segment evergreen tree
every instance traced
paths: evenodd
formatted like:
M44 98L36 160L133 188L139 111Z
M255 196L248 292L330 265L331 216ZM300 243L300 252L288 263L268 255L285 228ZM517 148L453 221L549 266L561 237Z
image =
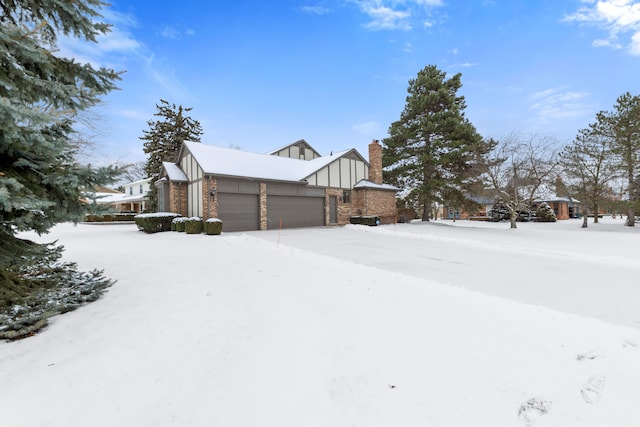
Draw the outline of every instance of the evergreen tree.
M389 137L384 140L383 157L383 165L385 169L385 179L409 191L406 199L416 201L423 206L422 221L428 221L431 215L431 207L434 202L447 202L453 205L464 205L467 200L466 194L479 180L482 170L483 157L490 150L490 143L483 140L474 127L464 116L465 102L463 97L456 95L461 86L461 73L446 80L446 74L430 64L419 72L416 78L409 81L408 94L405 107L398 121L392 123L389 129Z
M603 111L597 114L595 129L598 133L612 140L612 152L617 156L619 166L623 171L628 183L627 191L628 197L627 226L635 226L635 212L640 201L640 178L637 171L640 166L640 96L633 96L628 92L618 98L614 107L614 111Z
M537 221L542 222L556 222L557 220L555 213L551 207L545 202L541 202L538 206L535 213Z
M186 115L193 108L183 108L182 105L177 106L161 99L160 104L156 104L157 112L153 115L161 119L148 121L149 130L143 130L143 136L139 138L144 141L144 152L149 155L145 165L146 177L151 178L149 196L151 210L157 210L157 190L154 184L158 180L163 161L175 162L184 141L201 142L202 128L199 122Z
M560 155L564 175L568 178L569 186L572 194L582 203L584 216L582 228L587 228L587 213L594 213L594 223L598 223L598 213L600 209L601 200L605 197L610 181L616 176L616 166L612 152L612 140L596 130L597 126L593 124L588 128L580 130L573 144L564 148Z
M56 37L61 34L96 43L96 36L109 32L109 26L99 21L99 10L105 4L98 0L52 0L44 2L33 0L3 0L0 4L0 138L0 336L19 335L44 324L48 315L74 308L64 301L72 294L83 295L86 300L94 299L109 282L98 271L87 275L77 272L75 265L59 263L61 248L37 244L17 238L17 232L32 230L43 234L58 222L80 220L84 214L83 191L113 179L118 171L111 168L97 169L80 165L75 159L77 145L73 141L73 126L78 113L97 104L102 96L114 89L118 74L112 70L78 63L71 59L57 56Z

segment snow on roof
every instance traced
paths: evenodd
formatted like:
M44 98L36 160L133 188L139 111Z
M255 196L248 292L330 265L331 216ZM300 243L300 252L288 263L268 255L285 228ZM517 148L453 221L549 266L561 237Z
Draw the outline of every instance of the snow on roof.
M296 146L301 144L306 146L306 147L314 152L319 155L320 155L306 140L302 139L301 139L294 142L280 147L270 151L266 154L268 154L272 155L284 149L292 146Z
M188 180L186 176L179 166L174 163L170 162L161 162L168 176L170 181L182 181L186 182Z
M396 191L400 191L400 189L396 187L389 184L378 184L368 180L364 179L356 183L353 188L357 189L358 188L366 188L383 190Z
M184 147L193 155L205 174L243 177L282 181L299 182L352 150L348 150L328 156L321 157L311 160L303 160L245 151L202 144L202 143L185 142Z

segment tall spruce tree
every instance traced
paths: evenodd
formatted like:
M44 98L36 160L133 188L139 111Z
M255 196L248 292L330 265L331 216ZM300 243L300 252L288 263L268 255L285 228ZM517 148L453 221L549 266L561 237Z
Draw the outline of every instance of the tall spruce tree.
M637 172L640 167L640 96L632 96L628 91L618 98L613 111L603 111L597 114L595 128L596 132L612 140L612 151L617 157L619 167L623 172L628 184L627 191L627 218L626 225L635 226L635 215L640 203L640 177Z
M145 165L146 176L151 178L149 196L151 210L157 210L157 190L154 184L158 180L163 161L175 162L184 141L201 142L202 128L199 122L186 115L193 108L185 108L181 105L177 106L161 99L160 104L156 104L157 112L153 115L161 119L148 121L149 130L143 130L143 136L139 138L144 141L144 152L149 155Z
M464 115L465 104L464 97L457 94L462 85L460 72L447 80L446 74L433 65L429 65L419 72L416 78L409 81L408 94L405 107L398 121L392 123L389 129L389 137L384 140L383 159L385 178L408 191L407 199L423 205L422 220L427 222L430 217L431 207L434 202L447 202L459 205L465 203L467 199L465 193L470 191L478 182L483 170L480 166L486 153L490 150L491 144L483 139Z
M95 185L108 183L118 171L111 168L93 168L80 165L75 159L77 145L72 140L74 122L78 113L97 104L102 96L114 89L119 74L112 70L78 63L71 59L59 56L56 45L57 37L61 34L96 43L96 36L109 32L109 26L101 22L99 11L105 4L98 0L48 0L3 0L0 4L0 163L0 337L20 336L41 327L49 315L70 310L82 302L95 299L110 282L98 272L80 273L74 263L59 263L62 248L51 245L38 245L17 237L18 232L32 230L43 234L58 222L79 220L84 213L83 192Z

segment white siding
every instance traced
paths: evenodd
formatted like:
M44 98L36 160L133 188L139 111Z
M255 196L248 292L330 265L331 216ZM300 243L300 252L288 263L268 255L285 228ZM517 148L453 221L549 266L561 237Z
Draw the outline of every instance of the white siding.
M338 162L335 162L328 165L329 171L329 186L334 187L339 187L340 185L340 173L339 166Z
M329 185L329 181L328 177L329 177L327 168L323 168L316 173L317 181L317 186L321 186L328 187Z
M290 148L289 146L290 151L290 155L289 157L296 159L298 159L300 154L300 150L299 147L295 146L291 146Z
M341 158L339 162L340 168L340 187L348 189L352 187L354 183L351 182L350 175L350 159Z

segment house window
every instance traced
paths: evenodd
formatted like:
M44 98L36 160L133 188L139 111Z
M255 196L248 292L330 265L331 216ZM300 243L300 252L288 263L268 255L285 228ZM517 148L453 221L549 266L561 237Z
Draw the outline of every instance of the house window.
M129 187L129 195L133 195L133 187Z
M342 199L343 203L351 203L351 191L349 190L344 190L343 193Z
M144 185L140 184L139 189L139 193L142 194L143 194L143 186Z

